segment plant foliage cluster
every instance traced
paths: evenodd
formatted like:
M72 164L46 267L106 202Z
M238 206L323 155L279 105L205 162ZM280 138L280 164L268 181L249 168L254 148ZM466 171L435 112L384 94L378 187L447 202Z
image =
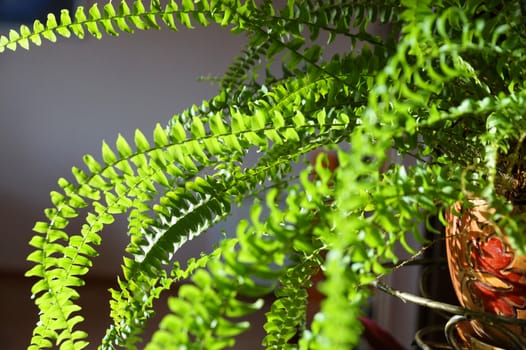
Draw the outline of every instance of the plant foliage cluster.
M393 249L400 242L411 252L405 238L419 235L419 225L440 214L441 207L480 196L496 207L514 244L522 250L526 245L521 222L512 217L510 204L498 189L521 165L521 147L526 134L526 63L526 5L520 1L442 0L361 1L357 0L290 0L280 5L271 1L211 0L124 1L63 12L0 37L0 50L39 45L43 39L54 42L59 37L100 37L138 30L216 25L247 36L248 43L223 76L218 78L218 95L173 117L169 125L155 127L151 139L138 130L133 141L119 136L114 144L102 143L101 161L87 154L83 168L73 167L71 180L60 178L58 190L51 192L52 207L44 211L48 220L36 223L30 259L35 265L26 275L38 278L31 291L41 312L29 348L84 349L88 344L82 328L82 313L76 301L103 235L103 228L121 214L127 214L129 240L117 289L111 291L111 314L113 321L101 343L101 349L136 349L147 321L153 315L153 301L177 282L190 278L169 301L170 313L162 321L146 349L221 349L232 345L238 335L250 326L242 318L263 306L259 298L272 291L277 295L266 318L264 346L269 349L350 349L359 342L361 325L357 319L370 293L369 283L388 270L385 263L399 260ZM225 218L247 198L253 201L250 218L245 219L210 252L182 264L171 258L188 241ZM325 168L323 157L296 176L290 165L320 146L337 152L339 167L333 171ZM311 325L306 322L306 303L310 277L322 269L327 279L317 287L326 296ZM388 161L389 150L417 159L414 166L402 166ZM254 149L261 155L256 164L247 168L242 161ZM348 46L345 53L327 54L336 39ZM383 37L373 34L371 25L388 27L390 34ZM84 224L77 233L68 228L68 224L79 217Z

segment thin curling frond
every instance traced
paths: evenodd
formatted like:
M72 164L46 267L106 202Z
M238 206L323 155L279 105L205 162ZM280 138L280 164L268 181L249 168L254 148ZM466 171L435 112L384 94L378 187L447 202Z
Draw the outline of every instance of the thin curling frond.
M307 71L311 74L319 74L321 61L329 59L323 56L324 49L328 47L338 38L348 41L351 48L356 48L358 43L366 43L373 47L386 45L383 39L371 32L370 24L374 22L389 25L395 32L400 10L395 0L391 7L383 2L379 3L368 2L364 3L348 2L303 1L289 2L280 8L268 0L261 4L252 14L253 18L247 18L246 14L240 13L240 18L244 19L249 40L241 56L237 57L220 80L221 91L228 91L229 103L236 104L240 101L249 101L254 95L258 96L261 90L289 76L303 75ZM327 36L326 44L317 38ZM373 21L366 14L372 15Z

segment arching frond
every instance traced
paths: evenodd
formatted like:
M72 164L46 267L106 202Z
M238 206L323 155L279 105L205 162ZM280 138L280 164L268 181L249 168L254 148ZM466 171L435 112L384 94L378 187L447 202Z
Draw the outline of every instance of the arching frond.
M30 44L41 45L43 39L53 42L57 41L57 36L68 38L72 36L82 39L88 34L99 39L105 34L116 36L121 32L133 33L136 29L140 30L161 29L161 24L177 32L179 25L189 28L193 28L194 22L205 27L213 21L224 26L229 25L242 26L243 22L235 14L249 12L256 6L250 1L242 3L237 0L225 2L217 2L205 0L197 2L189 1L177 2L173 0L162 2L158 0L150 0L146 7L144 0L134 0L131 6L127 0L121 0L116 7L111 1L100 7L97 2L87 9L83 6L78 6L73 14L66 9L62 10L58 18L53 14L49 14L45 23L38 20L34 22L31 28L24 24L17 30L11 30L8 35L0 36L0 53L6 49L14 50L19 46L28 50Z

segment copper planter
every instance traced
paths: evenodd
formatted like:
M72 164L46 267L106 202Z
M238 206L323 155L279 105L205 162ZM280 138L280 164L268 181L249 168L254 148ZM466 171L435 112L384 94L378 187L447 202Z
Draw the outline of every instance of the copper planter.
M526 319L526 257L517 254L504 237L498 234L497 226L490 221L492 211L483 200L472 200L473 207L465 210L457 203L453 209L461 215L456 216L449 212L446 217L448 224L446 231L446 241L448 265L454 289L462 306L470 310L481 311L507 317L514 318ZM526 328L508 324L491 325L473 319L469 324L469 328L464 327L458 331L469 349L478 348L470 345L481 341L495 346L487 349L515 349L517 341L526 345ZM510 342L510 335L517 338L514 343Z

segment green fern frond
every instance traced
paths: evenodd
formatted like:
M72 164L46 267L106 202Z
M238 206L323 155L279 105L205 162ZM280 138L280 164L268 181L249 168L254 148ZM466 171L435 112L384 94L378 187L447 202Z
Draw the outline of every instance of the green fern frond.
M275 294L277 298L273 303L270 310L266 315L267 322L264 326L266 333L263 344L268 349L296 349L298 345L289 343L293 337L297 335L301 336L306 327L307 298L308 294L306 289L312 285L310 278L315 272L319 271L319 267L313 258L316 255L312 254L303 262L297 263L287 269L280 279L280 286L276 289Z
M281 155L286 161L287 165L294 156L290 151L290 141L285 143L282 137L296 141L299 136L295 130L301 130L301 126L307 122L309 126L313 121L308 121L298 113L294 113L295 117L291 121L295 128L285 129L285 120L276 113L273 119L274 129L270 128L264 128L266 117L265 115L259 115L258 119L254 119L254 126L249 126L244 123L240 123L242 119L238 114L234 113L232 117L232 130L238 130L238 139L241 139L241 130L247 130L246 134L247 140L250 140L249 144L259 144L266 148L267 142L261 143L262 137L268 137L277 146L274 146L275 150L280 149L284 151L277 152L271 151L269 154ZM315 121L324 124L318 124L318 127L322 127L321 130L324 130L327 125L325 123L331 124L329 115L341 117L337 112L327 115L323 110L318 113L314 113ZM331 143L335 141L335 134L329 133L323 137L315 136L320 139L319 143L310 141L310 146L302 151L302 153L326 143ZM210 129L225 133L227 127L222 120L216 120L210 119ZM257 173L258 166L253 170L247 174L251 177L245 178L238 183L242 184L249 183L255 181L257 182L262 180L254 180L253 176ZM193 128L190 124L184 127L178 121L173 125L180 125L175 128L181 136ZM268 172L276 167L267 165L264 172L260 172L266 176L272 176ZM281 95L277 95L276 100L285 101L286 104L288 99L281 99L287 90L283 90ZM258 164L268 164L265 157ZM347 118L341 126L345 129L344 125L350 121ZM315 130L310 125L306 130ZM315 95L308 98L319 98L319 96ZM329 93L326 90L322 89L325 94ZM247 192L239 191L240 195ZM283 171L279 171L275 174L283 173ZM283 130L291 130L288 132L283 132ZM235 187L230 185L230 188L237 188ZM216 124L212 127L212 123ZM196 129L204 129L200 127ZM272 162L272 155L270 159Z
M41 45L43 38L55 43L57 35L68 38L73 35L81 39L85 37L86 33L100 39L105 34L116 36L121 32L132 33L136 30L161 29L160 23L177 32L179 24L189 28L193 28L193 22L206 27L211 22L217 22L224 26L232 24L242 27L242 21L238 21L235 15L237 11L250 13L250 9L254 6L249 1L243 4L236 0L229 2L220 3L203 0L195 3L191 1L183 1L179 4L173 0L168 1L164 6L160 0L151 0L146 8L143 0L135 0L130 8L127 1L121 0L117 7L111 2L106 3L101 10L98 4L94 4L87 10L82 6L78 6L74 14L70 14L68 9L62 10L58 18L53 14L49 14L45 23L36 20L31 28L23 24L18 31L12 29L7 36L0 36L0 53L6 49L15 50L19 46L28 50L30 44Z
M115 298L112 302L112 315L118 327L108 333L104 344L124 342L128 348L132 348L137 339L131 334L127 333L130 328L140 332L140 326L149 316L150 303L144 303L145 299L151 300L152 295L169 286L164 279L160 280L154 277L162 275L164 267L168 265L170 257L176 250L175 244L181 244L195 235L205 231L212 223L225 217L229 212L229 202L219 203L218 199L225 198L238 197L254 191L253 186L258 183L263 183L264 179L273 175L268 166L245 174L235 175L223 183L215 181L210 177L208 182L203 180L198 182L202 190L212 189L202 203L193 203L193 209L185 212L186 203L180 202L188 199L188 195L181 196L184 191L173 191L166 193L161 201L164 209L157 214L162 218L149 228L152 233L147 230L142 231L143 236L132 242L132 247L139 247L136 252L136 259L125 259L124 274L128 282L120 281L120 286L124 293L114 293ZM174 281L179 279L182 275L176 265L174 272ZM288 166L290 159L279 160L284 166ZM273 164L273 172L279 168L279 164ZM128 251L134 250L129 247Z
M101 244L99 233L104 225L112 222L114 214L121 213L133 207L140 207L151 199L156 190L154 182L164 186L171 186L163 172L163 165L168 166L163 161L164 153L160 153L158 148L152 149L142 133L137 132L135 139L137 152L133 152L125 140L121 136L116 143L120 155L127 157L119 159L104 142L102 156L107 163L103 168L92 156L86 156L84 160L89 171L93 173L89 176L83 171L74 167L73 173L79 185L74 186L64 179L58 182L64 191L64 195L53 193L52 199L57 208L46 211L50 223L38 223L34 229L45 237L37 236L30 242L37 250L28 257L38 264L26 274L38 277L42 280L33 287L33 294L37 297L36 302L44 313L57 314L61 315L62 320L51 319L47 325L59 330L64 328L69 317L76 308L70 301L78 296L70 287L81 285L82 279L77 276L86 274L90 263L89 258L97 254L91 245ZM86 206L85 199L93 201L94 212L88 214L80 235L68 236L63 230L67 225L70 218L77 215L75 206ZM190 169L186 177L192 177L196 169L192 160L186 154L180 161ZM168 139L158 127L153 135L157 145L163 145ZM48 331L43 324L42 328L37 328L34 343L38 345L40 332L47 334ZM53 257L57 254L62 254L70 259L58 260ZM54 335L55 339L68 338L68 333ZM65 246L55 242L59 239L65 241ZM149 161L144 153L149 151ZM176 175L184 174L179 169ZM197 148L194 152L203 153ZM79 318L75 318L75 323L79 322ZM75 324L69 324L69 330ZM99 202L104 197L105 203ZM50 302L49 298L58 299ZM134 171L130 162L136 167ZM55 293L62 297L54 297ZM44 315L41 320L47 320Z
M258 309L261 305L241 303L235 300L236 293L260 296L268 293L268 287L255 285L252 278L274 285L279 277L282 276L282 282L296 281L296 275L290 272L296 267L284 268L285 258L295 247L308 245L298 243L299 240L309 240L309 234L298 237L296 229L282 226L285 222L279 217L270 215L266 223L260 222L261 206L256 201L251 211L252 225L243 220L238 227L235 239L223 239L220 245L222 255L217 255L217 259L209 260L210 274L202 272L208 283L204 285L201 277L197 286L208 291L204 300L195 296L191 299L179 296L177 305L161 324L161 330L154 335L153 342L149 345L152 349L182 346L191 348L205 344L207 348L215 346L220 349L233 344L233 337L247 326L240 324L233 326L230 321L225 321L229 328L222 331L216 325L224 317L239 317ZM272 211L277 212L276 202L279 191L276 189L269 192L267 201ZM217 333L226 337L209 343L210 336ZM221 301L226 294L231 296L221 303L210 305L211 300ZM292 290L293 285L280 287L279 291ZM203 321L202 326L194 323L196 319ZM198 305L207 304L206 311ZM296 317L300 320L301 306ZM218 308L222 305L227 306L227 310ZM305 263L301 269L305 273ZM274 263L276 268L270 268ZM280 302L286 302L284 297ZM191 318L183 321L187 317Z
M209 348L214 349L220 349L234 345L234 337L247 329L249 325L247 321L237 321L236 319L261 308L262 304L261 299L252 303L242 302L236 299L239 289L239 284L245 282L226 276L227 272L221 264L217 264L220 254L214 259L209 260L210 273L200 269L193 275L192 280L196 285L185 285L180 288L178 298L171 298L168 303L172 312L164 318L160 325L160 329L153 336L146 349L160 349L182 347L193 349ZM221 251L227 252L233 249L236 243L236 239L226 239L221 242Z
M63 179L59 182L65 196L53 196L54 204L62 206L49 210L47 215L53 224L42 233L48 238L34 240L33 244L45 242L36 246L38 253L32 254L31 259L42 258L38 261L43 267L36 267L28 273L46 279L51 270L62 269L56 266L50 258L60 250L60 245L52 245L55 236L65 239L69 237L61 230L67 225L68 217L76 215L76 210L70 205L85 206L87 201L92 201L94 212L87 214L86 223L80 235L69 238L69 250L76 252L75 258L85 264L90 260L85 257L96 254L92 246L100 243L99 233L104 225L111 223L114 215L131 210L130 232L133 244L144 241L138 239L153 222L143 213L149 209L147 204L161 188L170 188L191 178L202 168L231 157L232 153L243 153L254 144L262 150L267 150L270 144L283 145L293 143L300 144L302 139L310 135L319 127L325 131L330 114L320 111L314 113L315 118L311 120L305 118L301 112L293 112L294 105L304 100L316 99L336 91L328 87L320 89L319 95L303 96L309 90L289 81L289 86L278 87L268 95L267 101L261 100L263 105L273 104L268 111L257 109L252 116L243 115L231 108L228 121L216 113L204 121L196 116L184 124L175 119L167 131L157 127L154 132L154 148L140 131L135 134L135 152L123 137L118 137L116 144L117 153L105 142L102 147L102 158L105 164L100 164L93 156L85 156L84 161L91 175L75 167L72 172L79 185L75 186ZM163 259L160 255L174 250L175 238L173 237L155 247L152 262L156 264ZM214 211L202 215L197 212L197 226L210 218L210 213L220 214ZM45 291L50 287L41 283L35 286L34 295ZM335 120L344 129L348 119L338 120L341 114L334 112ZM128 250L135 254L141 251L140 245L133 246ZM160 222L168 222L173 213L165 213L164 219L160 217ZM299 154L315 147L315 142L309 148L299 149ZM324 142L333 142L331 134L327 134ZM328 81L320 79L314 84L326 85ZM38 230L44 231L45 224L40 224ZM222 206L212 203L215 211ZM343 89L341 98L345 98L347 90ZM286 119L280 113L289 113ZM66 284L56 290L70 287ZM65 206L62 201L70 201ZM65 268L67 276L71 273ZM283 112L277 113L279 107ZM79 271L85 273L87 268Z
M130 233L137 232L136 238L132 238L132 243L127 250L135 255L135 259L125 261L125 277L132 283L132 287L140 291L140 297L134 296L132 291L121 294L131 296L133 300L115 301L116 308L112 314L116 320L125 318L134 323L135 329L142 316L149 314L143 309L149 305L132 301L145 299L144 291L156 290L154 285L141 285L143 281L162 272L162 266L166 264L177 247L177 242L189 240L197 229L197 234L204 231L214 220L223 218L229 211L228 198L245 196L254 190L252 185L265 182L266 178L280 179L281 174L287 174L287 169L280 170L280 164L288 167L291 158L315 148L327 142L334 142L334 135L328 134L317 142L310 142L309 147L299 147L296 154L290 150L291 143L301 145L299 135L296 131L308 126L302 133L302 140L315 130L305 119L292 118L290 126L285 125L283 120L277 117L271 118L260 113L249 118L233 111L231 126L225 123L219 115L212 116L205 127L200 119L193 119L193 123L189 123L184 126L176 118L170 128L174 141L184 142L187 133L193 133L194 142L198 140L207 151L222 150L215 155L230 154L256 144L264 150L270 144L266 139L288 151L268 160L262 159L256 167L246 174L238 170L239 176L229 168L221 169L216 176L205 179L196 178L194 182L187 182L183 188L166 192L161 200L162 205L155 221L140 219L144 226L138 229L130 229ZM224 140L222 145L210 146L219 139ZM122 313L119 305L126 305L128 312ZM207 195L196 202L196 192L200 196ZM190 205L193 211L183 210ZM123 289L128 288L126 284L120 283ZM135 339L128 334L125 339ZM224 181L221 174L228 174ZM118 329L130 329L126 325ZM130 311L135 308L135 304L138 308L136 312ZM227 147L228 142L236 142ZM187 227L185 222L193 224ZM235 139L227 140L235 135ZM167 148L172 148L177 146L171 145ZM238 142L244 143L243 148ZM126 346L132 346L130 341ZM116 323L121 325L123 320ZM201 207L204 214L200 214ZM269 122L274 126L270 127Z
M258 72L257 74L258 65L262 64L261 59L264 54L268 49L270 42L266 41L255 45L250 41L242 52L243 55L236 57L225 73L223 75L220 80L220 88L224 91L229 91L233 90L235 96L235 91L243 87L244 84L250 85L255 84L258 78Z
M353 123L343 109L352 115L355 111L346 106L349 97L357 93L348 87L361 85L359 75L353 75L350 80L342 71L334 70L335 61L325 66L315 66L319 73L276 85L258 101L246 106L251 114L244 114L231 105L224 115L218 111L212 114L207 105L196 113L192 110L174 119L167 130L157 127L154 132L154 147L139 130L135 135L135 151L122 136L116 141L116 152L105 142L102 147L102 165L92 155L84 158L88 172L74 167L73 173L78 185L74 185L63 179L59 183L64 195L53 195L52 199L57 208L48 210L47 215L51 224L40 223L36 229L43 236L37 236L32 242L36 249L29 259L38 263L28 274L42 279L32 290L43 313L43 325L35 330L34 344L42 346L52 340L58 343L79 340L79 334L74 333L73 328L81 319L70 317L77 308L73 302L77 295L72 288L80 284L91 263L90 258L97 254L93 247L101 242L99 234L104 225L112 223L114 215L129 212L131 243L127 250L135 258L125 259L121 298L113 303L117 334L134 320L131 329L140 330L139 325L148 317L150 304L141 301L149 300L174 281L162 274L163 268L177 248L178 244L201 232L212 223L228 214L229 197L242 196L251 191L250 184L263 183L268 176L276 181L287 171L268 165L283 164L317 146L337 142ZM219 183L220 189L209 180L191 179L202 169L221 162L236 161L253 145L270 155L262 159L256 168L234 186L227 182ZM130 14L124 4L115 19L126 17L142 30L137 18L153 27L151 14L159 9L152 3L152 12L146 11L138 1ZM87 214L86 222L80 234L69 236L63 230L80 206L85 207L90 201L94 210ZM160 192L165 194L154 219L149 212L152 200ZM56 263L55 254L62 254L65 249L72 256L70 264ZM328 109L311 109L319 99L326 99ZM97 10L91 10L89 20L95 24L100 19ZM133 306L130 312L121 314L123 299ZM55 294L66 295L64 299L43 303ZM207 198L209 190L222 194L211 201ZM105 12L105 20L110 20L114 14L109 6ZM59 286L52 285L54 276L61 276ZM345 59L366 61L364 56L350 57ZM47 317L46 313L53 315L60 314L61 320ZM311 139L308 147L300 147L307 139ZM225 166L217 174L232 170ZM77 24L81 23L84 17L77 15ZM130 333L129 344L137 340ZM290 145L298 147L295 152L290 152ZM193 208L186 212L179 212L184 207ZM258 169L272 170L268 175ZM230 185L230 192L225 191L225 185ZM306 57L315 63L316 57ZM59 238L65 245L55 243ZM92 33L96 30L86 24Z

